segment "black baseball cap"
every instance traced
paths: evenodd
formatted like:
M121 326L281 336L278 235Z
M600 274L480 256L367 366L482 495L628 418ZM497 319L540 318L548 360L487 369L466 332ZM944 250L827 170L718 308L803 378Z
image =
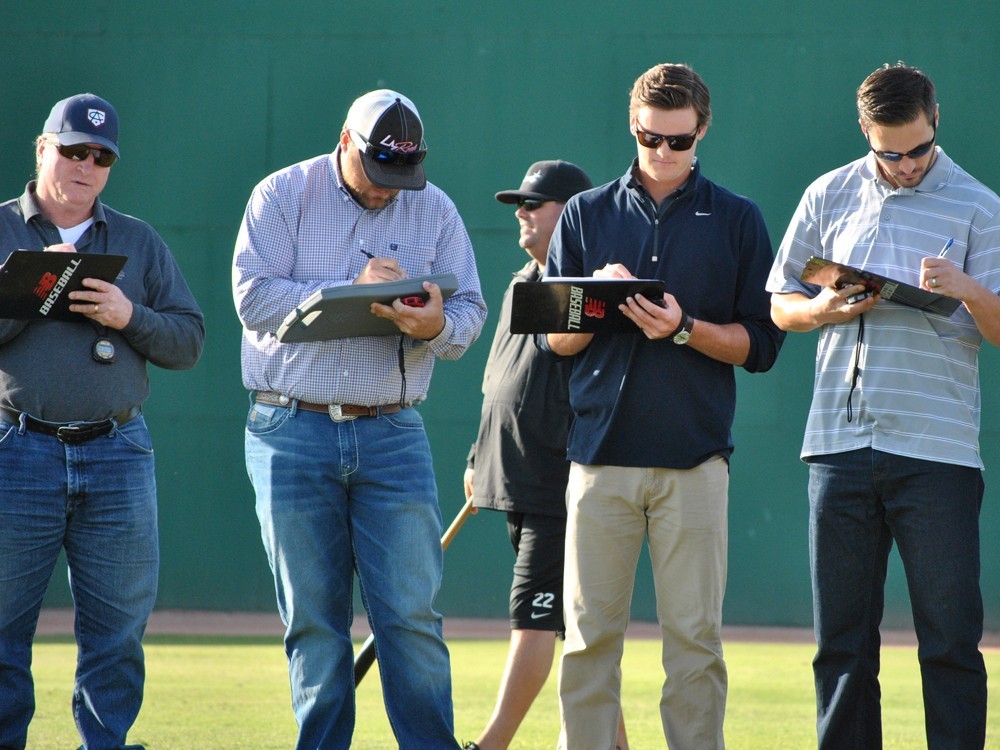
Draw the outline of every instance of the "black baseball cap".
M412 101L395 91L380 89L361 96L351 105L344 126L361 154L361 163L366 176L375 186L388 189L422 190L426 185L426 176L421 162L426 153L422 122Z
M121 157L118 146L119 130L119 120L115 108L104 99L91 93L83 93L61 100L53 106L42 132L55 134L62 145L75 145L85 143L94 143L112 151L116 156Z
M519 190L508 190L495 193L496 200L508 204L514 204L523 199L532 200L565 202L575 194L593 188L592 182L584 170L572 163L560 160L547 160L533 163L529 168L523 180Z

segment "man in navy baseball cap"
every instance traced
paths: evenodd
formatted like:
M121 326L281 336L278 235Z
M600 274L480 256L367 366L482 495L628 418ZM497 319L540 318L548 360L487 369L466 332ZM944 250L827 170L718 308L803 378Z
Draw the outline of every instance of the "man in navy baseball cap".
M42 132L55 134L61 145L95 144L113 152L116 158L121 158L118 146L119 130L119 121L117 113L113 106L102 98L90 93L84 93L61 100L53 106Z
M142 640L156 597L160 558L157 519L156 462L142 407L150 392L149 365L172 370L191 369L200 357L205 336L204 317L166 243L148 223L113 209L100 199L118 155L119 120L110 104L91 93L64 99L53 108L34 144L35 174L19 197L0 202L0 264L15 254L63 256L61 276L40 272L23 280L44 299L64 292L73 318L36 320L2 319L0 327L0 561L0 748L25 748L37 700L31 672L32 652L43 596L60 553L66 558L76 620L77 664L71 710L84 749L141 750L142 745L125 743L142 705L146 678ZM112 282L77 268L87 257L127 256L126 270ZM72 276L82 287L64 288Z

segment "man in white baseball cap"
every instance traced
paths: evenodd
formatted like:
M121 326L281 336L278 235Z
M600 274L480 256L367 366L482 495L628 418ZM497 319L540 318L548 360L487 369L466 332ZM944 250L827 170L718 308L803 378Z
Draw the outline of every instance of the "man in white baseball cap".
M415 105L405 96L386 89L381 89L369 93L357 99L350 108L344 125L344 129L358 149L364 174L376 186L389 189L423 190L426 185L426 177L422 163L428 150L423 139L423 126Z
M252 193L237 240L234 261L234 297L243 328L242 382L253 393L245 437L248 471L256 493L257 512L283 618L294 709L299 727L298 749L323 750L350 748L355 719L353 656L350 635L355 570L374 635L387 712L399 747L426 750L455 750L449 654L442 638L442 619L433 606L442 577L441 518L430 450L417 404L426 398L435 359L457 359L478 336L486 316L470 239L452 200L425 179L423 125L414 104L401 94L383 89L366 94L352 103L335 151L280 170L263 181ZM321 288L395 281L433 274L455 274L458 290L445 301L438 286L424 281L424 306L371 304L372 314L393 321L399 333L300 343L280 343L276 333L285 317Z

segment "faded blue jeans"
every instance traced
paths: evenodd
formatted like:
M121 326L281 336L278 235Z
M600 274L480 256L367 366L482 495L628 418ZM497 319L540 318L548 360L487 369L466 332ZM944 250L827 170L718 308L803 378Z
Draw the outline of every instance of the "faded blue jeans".
M441 520L430 452L420 415L412 407L391 415L334 422L327 414L300 410L292 403L291 408L255 403L247 416L246 461L255 492L262 537L274 577L279 611L287 628L285 637L294 712L299 726L298 750L345 750L350 747L355 720L353 657L350 629L353 618L353 576L356 571L375 642L387 714L401 750L451 750L455 748L449 653L442 639L442 618L433 608L442 577Z
M42 600L61 549L65 549L74 604L78 660L72 704L75 722L87 750L116 750L122 747L142 704L145 671L141 640L156 597L159 557L153 447L142 415L107 435L78 445L64 445L52 436L24 430L19 426L0 421L0 748L25 748L28 725L36 708L30 666L32 645Z
M879 674L880 624L883 612L887 560L894 541L897 545L907 578L922 678L926 736L929 750L982 748L985 741L987 694L985 665L979 649L984 617L980 585L979 514L985 488L980 469L897 456L869 448L810 458L810 541L815 627L818 650L814 662L820 750L878 750L882 744Z

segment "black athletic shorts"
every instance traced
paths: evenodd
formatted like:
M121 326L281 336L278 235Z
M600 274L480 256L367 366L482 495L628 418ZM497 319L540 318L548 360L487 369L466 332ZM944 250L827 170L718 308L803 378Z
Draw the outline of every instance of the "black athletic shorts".
M508 533L516 555L510 598L510 622L513 629L553 631L564 637L563 600L562 596L566 519L518 512L507 512Z

